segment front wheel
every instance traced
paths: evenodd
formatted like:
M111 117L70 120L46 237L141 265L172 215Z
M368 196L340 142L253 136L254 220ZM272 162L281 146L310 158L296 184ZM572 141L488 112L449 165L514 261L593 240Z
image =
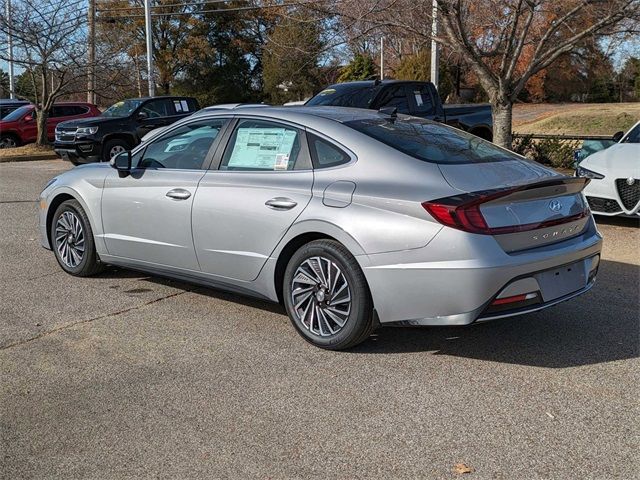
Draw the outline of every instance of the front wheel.
M317 240L304 245L292 256L285 271L283 290L285 307L294 326L304 339L321 348L333 350L345 349L357 345L369 337L374 328L372 300L364 275L355 259L344 246L334 240Z
M20 146L19 142L16 137L10 134L4 134L0 136L0 149L9 148L14 148Z
M130 149L129 144L125 140L119 139L114 139L106 141L103 147L103 161L108 162L117 155Z
M84 277L93 275L103 270L104 266L98 259L91 227L86 213L78 201L74 200L67 200L58 207L55 213L50 227L52 246L57 260L62 269L71 275Z

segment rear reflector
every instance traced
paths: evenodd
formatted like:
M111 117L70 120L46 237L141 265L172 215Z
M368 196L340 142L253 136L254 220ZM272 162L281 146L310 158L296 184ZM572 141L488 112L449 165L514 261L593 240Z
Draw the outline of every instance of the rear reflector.
M537 293L530 293L526 294L523 294L507 297L495 299L491 304L493 306L497 305L501 305L521 302L533 299L537 297Z
M421 203L423 207L435 220L444 225L471 233L490 235L496 235L528 231L568 223L588 216L589 212L587 208L580 213L555 219L534 223L496 227L489 227L480 209L481 205L489 202L521 191L549 186L556 184L571 183L582 183L581 189L589 182L584 179L571 177L510 188L463 194Z

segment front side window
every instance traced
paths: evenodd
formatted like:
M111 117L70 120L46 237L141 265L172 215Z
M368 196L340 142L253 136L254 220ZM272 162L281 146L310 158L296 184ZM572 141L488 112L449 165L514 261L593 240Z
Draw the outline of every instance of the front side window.
M249 171L283 171L296 169L301 149L301 132L295 128L271 122L259 120L241 120L236 127L225 152L220 168L222 170Z
M144 168L195 169L201 169L213 142L226 122L225 118L224 119L206 120L183 125L149 144L143 154L132 159L132 167L137 168Z
M168 101L163 99L156 100L150 101L143 105L141 112L145 113L148 118L159 118L169 116Z
M406 91L403 85L399 85L395 86L391 86L382 93L377 108L396 108L398 113L409 114L409 105Z
M480 163L511 160L519 158L514 154L476 136L438 123L416 118L398 119L394 120L379 118L381 119L365 119L346 122L344 124L401 152L420 160L434 163L451 164Z
M126 117L130 115L139 107L143 100L133 99L118 102L113 105L107 109L102 113L102 116L107 117Z

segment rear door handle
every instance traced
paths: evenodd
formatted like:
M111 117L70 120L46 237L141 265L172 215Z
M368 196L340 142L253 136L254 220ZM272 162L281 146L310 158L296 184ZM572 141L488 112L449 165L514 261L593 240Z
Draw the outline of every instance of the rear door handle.
M298 203L291 199L284 197L275 197L265 202L265 205L270 208L276 210L289 210L295 207Z
M191 193L187 190L179 188L175 188L177 189L173 189L166 193L166 196L175 200L184 200L188 199L191 195Z

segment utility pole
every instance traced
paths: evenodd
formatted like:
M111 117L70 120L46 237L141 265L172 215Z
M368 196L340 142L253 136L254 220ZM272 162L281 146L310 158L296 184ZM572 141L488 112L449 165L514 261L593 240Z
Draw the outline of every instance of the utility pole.
M13 54L13 49L11 29L12 24L11 17L11 0L5 0L5 16L9 29L8 28L7 48L8 58L9 92L10 98L15 99L14 75Z
M380 40L380 80L384 80L384 37L382 36Z
M151 0L144 0L145 18L146 47L147 53L148 88L150 97L155 97L155 82L153 62L152 32L151 17Z
M89 45L88 58L88 72L87 95L87 102L94 104L96 103L95 87L96 75L95 61L96 49L96 33L95 29L96 15L96 9L95 0L89 0L88 15L88 41Z
M439 48L438 44L434 39L438 32L437 14L438 10L437 0L433 0L432 13L432 29L431 52L431 67L430 78L436 89L438 89L439 81Z

